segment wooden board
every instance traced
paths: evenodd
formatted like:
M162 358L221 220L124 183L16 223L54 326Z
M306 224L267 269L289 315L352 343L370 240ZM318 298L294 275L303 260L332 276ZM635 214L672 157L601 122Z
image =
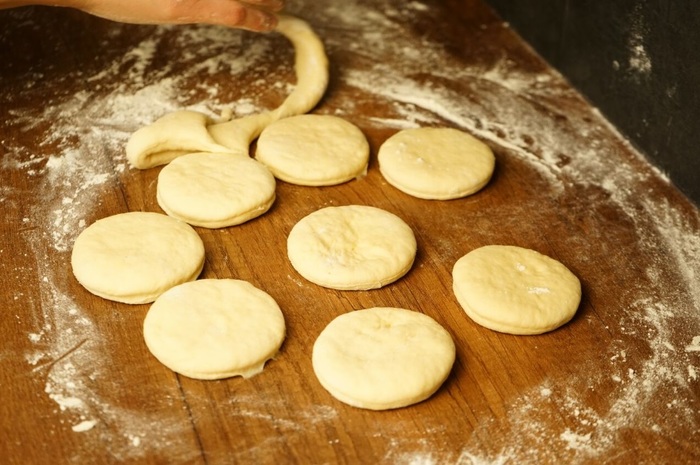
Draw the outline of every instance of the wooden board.
M696 463L700 458L698 374L700 367L700 216L697 210L599 114L482 2L323 1L291 2L290 11L308 20L326 43L331 66L331 85L315 113L338 115L360 126L370 141L373 156L366 176L339 186L313 189L279 182L276 203L268 214L240 226L218 230L199 229L208 256L202 278L242 278L270 293L283 309L289 333L279 355L257 377L204 382L176 375L153 359L142 339L141 324L149 306L112 303L89 294L72 277L69 254L75 237L96 219L127 211L160 211L154 194L159 169L141 171L128 168L123 148L131 132L172 110L189 108L215 115L230 106L239 115L276 107L294 86L293 51L283 37L201 26L165 27L120 25L67 10L34 8L0 12L0 176L2 304L0 359L0 458L8 464L79 463L433 464L534 463ZM428 314L450 331L457 345L457 361L448 380L432 398L415 406L384 412L361 410L336 401L316 381L309 357L317 334L338 314L373 306L400 306ZM565 263L583 282L583 300L575 319L557 331L540 336L520 337L497 333L476 325L463 313L452 293L451 267L464 253L486 244L512 244L537 250ZM374 205L399 215L415 230L419 251L414 267L403 279L380 290L344 293L318 287L299 277L286 258L286 234L300 218L324 206L348 204ZM465 199L440 202L412 198L387 185L378 170L375 152L385 139L399 130L420 125L462 128L490 145L498 158L495 176L484 190Z

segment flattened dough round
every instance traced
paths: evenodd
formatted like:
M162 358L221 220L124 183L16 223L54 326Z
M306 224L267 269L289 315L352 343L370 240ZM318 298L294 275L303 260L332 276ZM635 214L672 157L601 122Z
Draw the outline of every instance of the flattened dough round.
M209 228L218 228L237 225L261 215L269 209L275 200L275 179L266 167L247 156L224 153L194 153L179 157L163 168L159 174L157 188L157 200L162 209L169 215L193 225Z
M271 124L261 134L257 144L256 159L268 167L276 178L294 184L309 186L323 186L339 184L353 179L366 172L369 158L369 145L362 131L350 122L336 116L307 114L282 119Z
M380 171L389 184L408 194L422 199L446 200L464 197L476 192L485 186L491 178L495 165L495 157L488 146L465 132L450 128L419 128L400 131L385 141L378 151L378 158Z
M285 337L285 324L283 314L274 299L263 291L244 281L232 279L204 279L177 286L164 293L153 303L144 320L144 339L151 353L162 363L175 372L197 379L220 379L239 375L247 378L262 371L266 361L276 355Z
M459 259L453 267L453 290L458 301L470 318L480 325L496 331L520 335L539 334L553 330L570 321L576 312L581 298L581 285L579 279L561 263L547 256L532 250L513 246L491 245L476 249Z
M71 258L72 270L78 281L90 292L106 299L132 304L150 303L168 289L178 284L196 279L204 266L205 252L201 239L191 226L177 219L156 213L142 212L129 212L108 217L97 221L84 230L75 241Z
M306 279L321 286L342 290L365 290L378 288L395 281L408 272L414 261L417 247L415 237L410 227L396 215L375 207L351 205L336 207L326 207L310 214L302 219L292 228L287 241L288 256L294 268Z
M427 399L439 388L449 375L455 359L455 345L449 333L433 319L421 313L399 308L376 307L369 309L354 311L337 317L321 332L313 347L312 358L313 369L321 385L340 401L361 408L380 410L404 407Z

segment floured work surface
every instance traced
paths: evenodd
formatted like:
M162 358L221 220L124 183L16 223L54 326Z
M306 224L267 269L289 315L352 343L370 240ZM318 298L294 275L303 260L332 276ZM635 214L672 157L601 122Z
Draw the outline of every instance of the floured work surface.
M204 27L158 27L118 25L73 12L42 8L0 12L0 126L2 235L0 245L4 317L0 320L1 454L4 463L375 463L395 464L492 463L693 463L700 459L700 316L700 219L697 211L597 113L483 4L475 1L435 3L355 0L294 2L290 11L309 21L325 42L331 64L331 85L315 113L339 115L362 128L373 149L367 176L338 186L317 188L278 183L276 202L268 213L246 224L220 230L199 229L208 257L202 277L244 279L269 293L283 310L289 332L279 355L256 377L203 382L175 375L149 355L140 330L148 306L128 306L97 298L79 286L70 273L70 249L78 233L99 218L128 211L159 211L155 193L158 170L128 170L123 147L132 132L170 111L187 108L215 115L232 102L237 116L276 107L294 86L293 52L282 37ZM457 361L451 376L430 400L407 408L382 413L352 408L333 399L313 377L310 349L321 330L338 314L377 305L421 310L446 328L456 341ZM451 267L464 253L491 243L533 248L562 262L583 281L583 301L575 318L561 329L539 336L514 336L493 332L470 321L451 294ZM347 204L372 205L397 214L413 228L419 246L415 265L404 278L382 289L358 292L324 289L302 279L286 260L285 236L298 220L319 208ZM475 195L455 201L426 201L403 194L382 180L375 158L379 145L398 130L418 126L448 126L464 130L490 145L497 158L492 182Z

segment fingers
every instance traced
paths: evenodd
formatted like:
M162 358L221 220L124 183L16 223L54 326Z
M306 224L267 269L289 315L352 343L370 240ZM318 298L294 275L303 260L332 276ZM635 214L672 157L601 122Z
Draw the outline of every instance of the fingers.
M204 23L215 24L261 32L273 30L277 23L275 12L281 10L284 5L284 0L247 0L243 1L227 0L201 0L197 1L183 1L178 4L178 22Z
M256 7L273 12L278 12L282 10L285 4L285 0L241 0L241 4L242 3L248 4Z
M256 31L269 31L275 28L277 21L276 13L283 8L285 0L153 0L149 1L139 0L60 0L61 5L73 7L104 18L127 23L148 24L183 24L194 23L213 24ZM59 3L57 0L51 3Z

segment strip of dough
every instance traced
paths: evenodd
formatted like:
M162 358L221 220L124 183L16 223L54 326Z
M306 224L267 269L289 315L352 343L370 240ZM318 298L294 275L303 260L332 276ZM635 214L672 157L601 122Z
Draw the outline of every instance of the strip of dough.
M230 152L229 148L218 144L207 131L207 125L211 123L210 119L204 114L196 111L180 110L163 116L150 125L137 130L128 141L126 148L127 159L131 165L137 168L144 169L166 164L182 155L195 152Z
M329 81L328 61L322 42L306 22L297 18L290 16L281 15L276 30L285 36L292 44L295 50L295 70L297 81L295 89L276 110L260 114L253 115L227 122L212 125L208 127L209 132L218 143L227 147L232 151L248 153L250 144L257 138L265 127L274 121L291 116L307 113L316 106L325 93Z
M194 152L212 152L248 155L250 144L268 124L281 118L308 112L320 101L329 83L328 61L323 44L320 39L305 21L291 16L280 16L277 31L285 36L295 48L295 68L297 82L294 90L277 109L229 121L216 123L203 114L186 110L178 111L160 118L150 125L136 131L127 143L126 152L129 163L135 168L144 169L168 163L179 156Z

